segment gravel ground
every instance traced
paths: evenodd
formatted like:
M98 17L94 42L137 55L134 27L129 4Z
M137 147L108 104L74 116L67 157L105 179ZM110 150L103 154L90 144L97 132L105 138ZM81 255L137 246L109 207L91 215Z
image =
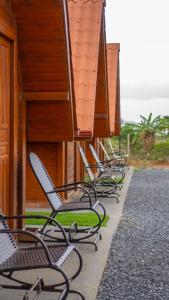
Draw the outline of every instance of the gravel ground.
M150 300L169 299L169 170L156 170L150 169L148 170L141 170L134 173L130 186L124 208L121 220L115 235L113 239L107 262L101 283L98 291L97 300L110 300L108 299L117 300L125 299L136 300Z

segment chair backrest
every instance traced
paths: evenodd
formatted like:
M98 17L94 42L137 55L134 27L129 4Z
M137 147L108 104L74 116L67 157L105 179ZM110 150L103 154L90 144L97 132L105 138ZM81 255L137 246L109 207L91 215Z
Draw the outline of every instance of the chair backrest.
M101 162L97 153L93 146L94 145L89 144L90 149L95 160L98 165L98 168L102 173L105 169L102 167Z
M4 262L16 251L17 247L17 246L12 234L10 233L0 233L0 264L2 264ZM9 228L5 220L1 210L0 211L0 230L6 229L7 231Z
M113 153L114 151L112 144L110 140L110 138L108 138L108 142L111 150Z
M104 152L107 159L110 160L110 158L102 142L100 140L100 145L103 151Z
M112 152L113 153L111 153L114 158L114 159L118 159L118 154L117 156L114 150L113 146L110 139L108 137L108 140L109 146Z
M83 162L87 172L89 176L91 181L95 180L94 179L94 175L90 167L89 163L83 150L81 146L79 145L78 144L79 151Z
M43 191L49 202L49 203L53 209L53 210L57 210L62 204L62 200L60 196L57 192L55 188L55 186L45 167L40 159L35 153L31 152L29 155L29 161L32 169L35 175L35 176L39 183Z

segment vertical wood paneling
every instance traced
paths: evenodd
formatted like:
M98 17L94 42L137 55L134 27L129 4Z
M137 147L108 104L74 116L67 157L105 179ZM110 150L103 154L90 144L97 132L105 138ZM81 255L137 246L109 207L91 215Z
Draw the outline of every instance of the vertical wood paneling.
M75 146L74 161L75 162L74 166L75 174L75 181L80 181L84 179L83 176L83 165L81 159L80 152L79 154L78 144L80 143L76 142L75 141Z
M0 38L0 178L0 207L6 215L9 213L9 188L10 182L9 178L10 156L10 43L1 37Z
M67 145L67 154L66 152L67 158L67 183L69 183L73 182L75 178L74 167L75 160L74 159L74 142L68 142Z

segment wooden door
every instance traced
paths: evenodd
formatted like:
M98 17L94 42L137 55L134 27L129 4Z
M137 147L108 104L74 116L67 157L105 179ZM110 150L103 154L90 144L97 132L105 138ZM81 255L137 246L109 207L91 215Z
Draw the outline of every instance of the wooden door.
M9 197L10 197L9 193L10 187L10 171L9 173L10 167L10 42L1 37L0 38L0 209L2 209L3 213L8 214L9 212L10 201Z

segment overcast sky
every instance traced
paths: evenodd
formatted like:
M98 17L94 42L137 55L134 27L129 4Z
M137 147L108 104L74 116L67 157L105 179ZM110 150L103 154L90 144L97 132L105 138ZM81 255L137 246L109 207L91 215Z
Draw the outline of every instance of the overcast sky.
M146 116L151 112L152 112L154 116L161 114L162 115L169 115L169 0L107 0L106 11L106 24L107 42L120 42L121 46L120 56L121 88L121 115L124 120L139 120L139 114Z

